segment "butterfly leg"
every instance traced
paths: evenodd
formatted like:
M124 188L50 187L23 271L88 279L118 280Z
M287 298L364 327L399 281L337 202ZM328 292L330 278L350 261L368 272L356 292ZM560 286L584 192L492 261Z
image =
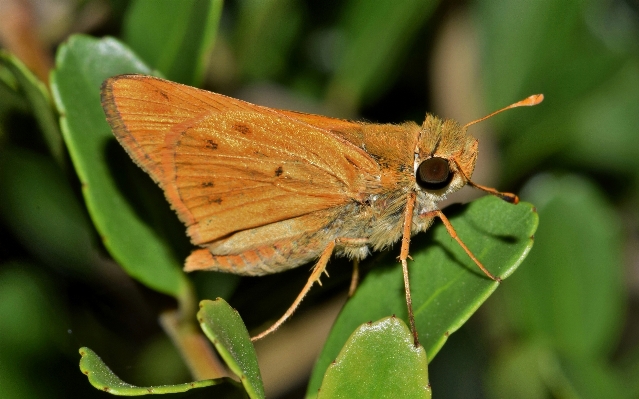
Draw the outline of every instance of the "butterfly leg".
M329 259L336 245L336 240L332 240L323 251L312 272L306 284L291 306L289 308L282 317L276 321L273 325L263 332L251 338L252 342L258 340L273 332L277 329L292 315L308 292L309 292L315 282L319 282L322 273L324 272Z
M359 279L359 260L361 259L355 256L353 258L353 269L348 294L349 298L353 296L356 289L358 285ZM337 243L347 247L357 248L361 248L362 246L366 246L369 242L369 238L338 238Z
M349 298L353 296L356 289L358 285L359 279L359 259L353 259L353 269L351 281L349 288L348 295Z
M409 253L409 248L412 224L412 220L416 198L415 192L410 192L408 196L404 217L404 221L402 239L401 249L399 258L401 262L405 288L406 301L408 310L409 323L414 340L415 347L419 345L418 337L412 307L412 302L409 279L407 259L410 258Z
M486 276L495 281L500 282L502 281L501 278L495 276L486 269L483 265L468 248L458 236L452 225L444 214L439 210L434 210L420 215L420 217L438 217L442 221L448 232L451 237L457 242L473 261L482 271Z

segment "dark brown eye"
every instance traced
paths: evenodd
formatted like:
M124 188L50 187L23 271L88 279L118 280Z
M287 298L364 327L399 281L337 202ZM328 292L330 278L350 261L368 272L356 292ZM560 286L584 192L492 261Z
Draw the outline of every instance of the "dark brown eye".
M450 182L453 176L450 172L448 161L442 158L434 157L424 161L419 165L416 176L417 183L426 190L439 190L445 188Z

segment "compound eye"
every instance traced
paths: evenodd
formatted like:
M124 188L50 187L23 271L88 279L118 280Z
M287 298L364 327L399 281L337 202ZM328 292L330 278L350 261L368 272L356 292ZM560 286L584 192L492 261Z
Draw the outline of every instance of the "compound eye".
M424 161L419 165L416 176L417 183L423 188L427 190L439 190L444 188L449 184L452 179L453 174L450 172L449 163L445 158L433 157Z

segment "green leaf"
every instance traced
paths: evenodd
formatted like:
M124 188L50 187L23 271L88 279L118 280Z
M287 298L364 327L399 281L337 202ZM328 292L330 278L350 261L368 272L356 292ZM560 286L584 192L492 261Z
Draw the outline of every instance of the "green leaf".
M560 373L554 372L548 373L554 375L553 381L548 381L544 378L543 371L557 370L552 350L546 345L536 342L523 345L513 345L491 360L488 376L490 383L486 385L490 393L487 397L496 398L543 399L548 397L550 389L548 385L565 385L565 379Z
M60 121L64 138L76 171L82 184L82 189L89 212L104 244L116 261L124 267L128 274L155 290L178 297L188 291L188 282L181 268L182 260L168 243L174 239L160 227L172 220L175 225L179 223L163 199L158 188L130 161L116 141L106 120L100 102L100 88L103 81L108 77L124 73L151 73L149 69L129 50L114 39L97 40L86 36L73 36L59 50L51 83L55 101L61 116Z
M29 113L29 105L25 97L20 93L20 89L17 80L12 72L4 65L0 62L0 137L5 138L8 132L5 131L7 123L7 117L13 112Z
M493 110L531 94L541 92L545 94L547 100L533 112L519 113L507 113L494 119L505 142L503 174L506 180L514 181L533 170L549 157L566 158L579 166L597 167L634 173L639 169L639 150L636 128L639 118L639 87L636 37L639 32L637 26L617 13L617 9L602 2L541 0L533 2L515 2L507 0L476 2L485 47L482 60L482 75L489 110Z
M140 387L129 384L121 380L118 376L114 374L95 352L86 347L80 349L81 358L80 363L80 369L88 378L90 383L96 388L114 395L123 396L139 396L153 394L160 394L186 392L194 388L200 388L215 385L228 380L228 378L203 380L187 383L171 385Z
M588 399L626 399L637 398L636 393L631 389L631 385L635 383L635 379L625 380L615 367L609 366L605 360L597 359L586 357L561 356L559 359L563 371L573 387L579 398ZM553 395L560 398L561 393Z
M65 338L59 331L65 331L70 321L65 308L61 305L63 294L55 285L50 276L44 272L42 265L36 265L22 261L11 261L0 264L0 331L0 359L4 363L9 362L13 367L2 367L1 374L7 369L15 367L20 368L28 362L28 358L34 357L47 358L48 354L56 351L59 345L63 345Z
M491 382L492 393L491 397L500 398L544 399L550 397L573 398L604 398L619 399L636 397L631 388L634 378L624 379L618 369L608 366L606 360L598 360L588 357L578 357L561 355L557 352L546 342L539 340L520 345L515 345L504 351L501 357L494 362L489 374Z
M8 147L0 151L0 218L13 232L25 248L44 263L75 274L84 276L91 271L98 254L97 246L94 241L95 233L82 204L73 191L66 177L52 159L35 152L14 147Z
M7 52L0 50L0 68L4 67L11 72L16 81L18 88L24 95L28 101L42 133L49 150L53 157L60 166L64 164L65 151L54 108L51 98L45 84L38 80L35 76L18 58Z
M338 57L336 71L330 83L329 94L331 100L343 102L353 111L361 102L370 102L391 83L399 62L404 57L410 43L424 23L435 9L439 1L435 0L409 0L390 2L383 0L350 0L346 4L341 14L338 30L344 37L343 49Z
M412 335L405 323L396 317L388 317L374 323L366 323L359 327L350 337L335 360L328 368L317 397L322 398L431 398L431 391L428 379L428 364L424 347L415 347Z
M477 3L478 18L482 20L481 28L485 45L482 60L482 75L486 80L485 89L490 109L503 107L502 101L516 100L523 95L528 95L540 91L545 93L548 100L562 101L554 93L566 79L570 79L571 83L581 80L579 88L589 87L593 82L580 73L569 76L559 76L568 70L556 67L559 59L579 67L580 72L598 73L600 69L589 66L579 66L574 57L581 55L584 43L592 44L592 35L574 37L582 27L584 2L574 1L557 2L552 0L540 0L536 2L514 2L506 0ZM519 119L518 115L510 113L499 118L503 121ZM561 96L566 97L567 92L561 89ZM551 74L547 73L550 68L556 73ZM506 56L511 62L503 62ZM559 36L566 40L556 40ZM581 46L575 46L577 40Z
M232 308L221 297L214 301L208 300L201 301L198 316L202 329L214 345L216 349L231 371L239 377L248 395L253 399L264 398L264 389L257 360L257 356L248 332L239 314Z
M411 244L413 261L409 261L409 269L413 306L419 338L431 360L446 341L448 335L457 330L500 284L487 278L448 234L445 228L436 221L436 226L426 234L422 234L413 238ZM536 230L538 219L532 205L524 203L514 206L489 195L462 207L447 209L446 213L461 239L485 266L494 274L504 279L513 273L526 256L532 245L532 236ZM407 314L401 268L395 259L399 251L395 249L385 256L367 276L343 310L336 321L313 372L307 394L312 395L317 391L324 371L333 360L348 337L357 326L365 322L393 314L406 320Z
M639 375L639 346L635 344L633 347L625 351L626 353L622 354L621 358L614 364L623 370L619 373L625 382L625 384L628 388L628 392L630 392L632 397L639 397L639 381L633 377Z
M521 193L524 198L534 201L541 218L549 222L542 225L536 235L535 249L529 257L524 268L504 289L504 302L509 305L511 318L525 335L541 335L565 353L580 357L584 356L605 357L616 346L622 325L624 293L621 227L612 207L604 199L597 187L582 178L570 175L557 177L549 175L542 175L532 180Z
M0 383L2 397L16 399L48 398L57 395L51 388L55 386L42 377L44 368L48 370L46 364L55 364L56 371L66 367L55 360L62 359L60 348L65 347L69 337L63 333L72 323L65 305L65 288L56 285L59 275L46 274L46 268L39 264L33 264L23 261L8 261L0 264L0 341ZM64 383L68 386L73 383L65 379Z
M131 5L124 20L123 33L124 40L149 65L163 73L168 79L190 85L198 86L202 83L215 38L223 4L223 0L182 0L178 2L171 0L136 0Z
M619 172L625 172L636 173L639 169L639 138L637 134L637 126L639 126L639 60L630 61L617 73L607 80L596 90L592 90L587 97L582 99L570 120L575 140L574 144L566 148L565 155L573 164L582 165Z
M238 3L238 14L234 49L237 54L239 70L250 79L261 80L277 77L283 73L295 39L298 38L302 24L302 11L298 0L246 0Z

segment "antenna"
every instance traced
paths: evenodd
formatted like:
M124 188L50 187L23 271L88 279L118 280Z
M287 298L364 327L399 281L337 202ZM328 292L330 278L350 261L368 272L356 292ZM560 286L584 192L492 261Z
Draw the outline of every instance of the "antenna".
M532 95L522 100L492 113L486 116L468 123L463 127L466 128L477 123L485 120L497 114L509 109L524 106L533 106L538 104L542 102L544 98L543 94L535 94L537 95Z

